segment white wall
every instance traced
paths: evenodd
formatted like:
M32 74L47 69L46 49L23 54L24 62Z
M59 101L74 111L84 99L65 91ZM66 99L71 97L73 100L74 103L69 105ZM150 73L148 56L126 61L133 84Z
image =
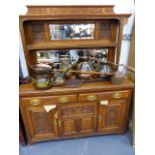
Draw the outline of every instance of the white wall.
M118 3L117 4L115 8L115 12L120 13L129 13L133 14L129 17L127 24L124 26L123 31L123 35L126 34L131 34L132 32L133 25L134 21L134 1L132 0L123 0L125 1L121 1ZM118 63L122 64L127 65L128 61L129 52L130 46L130 40L122 40L121 53L120 58L120 62Z
M132 29L134 20L134 0L122 0L124 1L116 0L95 0L97 1L91 0L84 0L86 1L80 0L76 0L72 1L66 0L62 0L52 1L52 2L49 0L38 0L36 3L36 0L28 0L25 2L20 3L20 14L25 14L26 12L27 11L25 6L28 5L105 5L114 4L115 6L114 11L117 13L132 13L132 15L129 19L127 24L125 25L123 30L123 34L131 34ZM127 41L122 41L121 53L120 58L120 63L124 64L126 65L128 61L129 49L130 45L130 41L126 40ZM23 50L21 41L21 37L19 37L19 46L20 59L22 71L23 76L25 77L29 74L28 73L23 52Z
M19 73L24 77L26 77L28 75L28 71L27 68L24 54L23 49L21 37L21 35L19 35L19 53L20 61L20 65L22 73Z

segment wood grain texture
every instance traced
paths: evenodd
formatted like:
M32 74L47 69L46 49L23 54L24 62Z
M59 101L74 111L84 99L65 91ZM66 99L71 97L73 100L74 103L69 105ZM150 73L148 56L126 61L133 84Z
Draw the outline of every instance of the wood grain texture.
M114 13L113 10L114 5L113 7L113 5L109 6L111 5L99 6L90 6L92 5L86 6L75 6L71 5L73 6L27 6L28 10L27 15L55 15L53 16L60 15L77 15L75 16L82 15L100 15L105 14Z
M85 99L81 98L81 96L88 95L93 95L89 91L83 95L81 89L79 93L71 92L67 92L66 96L70 96L70 94L75 94L78 98L77 102L69 102L64 104L60 103L56 104L57 108L55 110L51 110L48 114L42 106L49 104L48 100L44 100L41 105L34 106L29 103L29 99L26 97L22 97L21 100L20 107L24 121L27 132L28 133L29 143L32 143L47 140L57 139L76 136L77 137L96 134L97 135L100 133L124 133L126 125L126 121L130 104L131 93L131 89L123 91L121 90L113 91L115 90L100 92L95 92L93 89L93 94L98 95L97 100L92 102ZM112 94L116 94L116 92L122 94L118 99L114 98ZM99 103L103 100L108 101L108 105L104 106ZM55 102L51 100L50 104L55 104ZM42 95L46 95L46 93L42 91ZM33 95L34 97L39 99L40 97ZM57 123L55 124L55 120Z
M66 40L64 41L55 41L43 43L42 42L33 44L34 45L29 45L27 46L28 50L40 50L57 49L70 49L75 48L73 49L78 48L99 48L103 47L101 48L108 47L115 47L116 45L116 43L115 42L107 41L99 40L101 41L93 40L82 40L82 42L79 40L75 40L69 41L71 40Z
M28 84L20 85L20 91L19 93L20 97L29 96L29 97L37 95L37 96L40 95L47 96L51 94L55 95L56 94L61 95L65 94L70 93L86 92L91 92L98 91L96 92L103 91L117 90L124 89L131 89L135 86L134 85L131 81L130 82L127 78L122 84L118 85L114 85L109 81L105 82L101 82L87 83L81 85L81 87L75 88L68 88L61 86L54 87L48 90L42 91L34 89L36 88L32 85L34 84Z
M42 141L51 140L98 135L117 133L122 133L125 131L130 105L132 90L134 87L133 83L126 78L123 83L118 85L114 85L110 81L85 83L77 88L67 88L63 86L57 86L50 89L42 91L40 90L36 90L33 84L21 84L19 89L20 103L20 109L29 142L31 144ZM117 62L119 59L123 26L127 18L131 14L115 14L113 11L113 5L108 6L28 6L28 13L19 17L20 21L20 29L26 61L28 67L32 64L36 64L36 51L39 50L83 48L109 48L108 59L113 62L116 55ZM92 40L69 40L49 41L50 34L48 25L57 23L61 24L70 23L90 23L88 22L96 24L94 35L96 37ZM46 113L44 106L54 105L55 108ZM106 101L107 105L101 105L101 101ZM115 51L116 47L117 49L117 57ZM30 76L32 72L29 70Z

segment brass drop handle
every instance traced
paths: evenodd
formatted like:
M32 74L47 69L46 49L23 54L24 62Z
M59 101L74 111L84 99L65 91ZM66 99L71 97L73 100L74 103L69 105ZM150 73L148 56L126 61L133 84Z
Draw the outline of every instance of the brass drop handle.
M114 93L113 96L113 98L121 98L121 93Z
M31 104L35 106L40 104L41 100L40 102L40 99L35 99L35 98L31 100Z
M59 97L59 102L62 103L66 103L70 100L69 99L68 97L61 97L60 99Z
M94 95L89 95L88 97L87 95L87 100L90 101L94 101L98 98Z

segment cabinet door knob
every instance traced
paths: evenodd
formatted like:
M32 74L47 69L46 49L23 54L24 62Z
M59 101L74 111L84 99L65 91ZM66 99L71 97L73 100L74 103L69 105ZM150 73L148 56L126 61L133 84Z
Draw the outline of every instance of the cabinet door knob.
M35 99L35 98L31 100L31 104L34 105L39 105L40 103L40 99Z
M94 101L98 98L94 95L89 95L88 97L87 95L87 100L90 101Z
M69 99L68 97L61 97L60 99L59 97L59 102L62 103L66 103L70 100Z
M121 98L121 93L114 93L113 96L113 98Z

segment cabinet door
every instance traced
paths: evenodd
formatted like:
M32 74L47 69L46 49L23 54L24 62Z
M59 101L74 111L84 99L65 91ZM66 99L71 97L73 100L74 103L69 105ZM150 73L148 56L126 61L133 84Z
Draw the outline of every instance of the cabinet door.
M124 124L126 121L127 108L128 104L127 100L123 99L125 100L107 100L105 101L105 105L100 103L99 108L99 131L102 132L109 133L113 133L117 132L119 133L124 131Z
M62 137L75 136L77 136L78 130L78 120L73 118L71 119L64 119L66 120L62 119L59 123L60 131Z
M62 136L79 136L82 134L92 133L96 131L96 103L90 102L92 103L80 103L60 106L60 131Z
M26 125L29 131L29 138L31 143L38 141L51 139L57 137L58 133L57 131L57 127L56 120L54 116L55 114L54 110L52 110L47 113L44 108L43 106L25 106L25 111L26 115L25 115L27 122L26 120Z
M91 102L87 103L82 103L82 111L85 111L85 113L86 114L82 115L83 112L81 112L81 117L79 119L79 133L82 134L90 134L96 132L96 120L97 106L97 102Z
M82 134L90 134L96 132L96 117L92 116L86 116L84 117L79 119L79 133Z

